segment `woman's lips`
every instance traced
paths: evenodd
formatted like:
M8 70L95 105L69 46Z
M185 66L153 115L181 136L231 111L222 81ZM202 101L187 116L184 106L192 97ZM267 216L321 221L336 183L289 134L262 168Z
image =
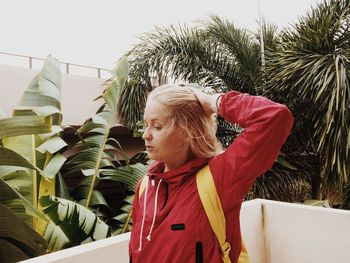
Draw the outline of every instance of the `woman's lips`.
M146 146L146 149L147 151L151 151L155 148L152 146Z

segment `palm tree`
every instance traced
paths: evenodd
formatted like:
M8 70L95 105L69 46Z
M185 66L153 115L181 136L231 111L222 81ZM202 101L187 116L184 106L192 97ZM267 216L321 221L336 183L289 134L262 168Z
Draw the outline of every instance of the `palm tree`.
M145 34L141 38L141 42L132 49L128 54L130 65L130 78L124 91L121 95L118 107L120 120L133 129L137 129L137 122L142 119L142 115L147 93L153 88L151 84L151 76L171 75L176 79L191 83L196 82L217 92L225 92L233 89L255 95L264 95L265 85L264 75L261 69L260 45L258 35L237 27L228 21L213 15L207 21L203 21L196 27L190 28L186 26L179 27L157 28L155 32ZM241 130L239 127L227 123L219 118L219 124L218 135L224 146L228 145ZM265 25L263 29L265 46L274 48L276 27ZM283 177L275 177L274 191L278 191L279 200L292 200L291 196L286 194L287 191L277 185L282 185ZM305 186L305 176L294 176L295 172L291 173L291 169L285 167L286 162L280 162L290 176L287 185L293 190L293 179L303 181ZM262 191L255 191L254 197L258 192L260 197L270 197Z
M298 114L297 118L302 117L304 122L298 127L304 141L310 143L303 150L305 156L312 154L317 156L320 161L320 166L318 180L322 179L322 195L332 203L343 200L345 194L344 190L349 181L350 167L349 151L350 147L350 133L349 129L350 117L349 107L350 101L349 79L350 75L349 61L350 49L350 0L328 0L319 4L303 17L299 21L293 28L284 30L281 35L281 40L275 48L268 53L269 66L267 68L269 95L277 100L282 100L290 106Z
M136 122L142 118L142 110L136 110L135 104L143 108L147 93L152 90L151 75L172 75L174 78L189 82L196 82L203 86L210 87L217 91L225 91L234 89L256 95L261 85L260 76L260 47L254 36L242 29L236 27L231 23L213 15L209 21L202 21L199 28L189 28L185 26L178 28L172 26L168 28L157 28L155 32L144 34L141 38L141 42L132 49L128 54L130 66L130 81L128 86L122 94L119 106L120 117L123 122L134 128Z

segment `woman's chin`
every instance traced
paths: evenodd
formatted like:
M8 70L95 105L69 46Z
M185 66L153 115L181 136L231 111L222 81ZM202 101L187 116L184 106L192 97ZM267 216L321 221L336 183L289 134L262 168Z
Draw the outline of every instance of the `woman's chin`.
M156 158L155 154L148 152L147 151L147 155L150 160L156 160Z

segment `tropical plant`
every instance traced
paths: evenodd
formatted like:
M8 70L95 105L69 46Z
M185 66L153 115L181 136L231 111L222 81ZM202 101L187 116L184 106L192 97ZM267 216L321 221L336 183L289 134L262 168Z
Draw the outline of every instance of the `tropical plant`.
M217 91L222 91L235 89L256 94L259 76L259 45L248 32L236 27L231 23L216 16L212 16L209 22L203 22L200 28L189 28L185 26L178 28L173 27L165 28L157 28L155 32L144 34L141 38L141 42L132 49L128 54L130 65L130 83L121 95L121 99L119 105L120 119L133 128L137 121L142 119L142 107L144 107L147 93L152 90L151 75L172 75L174 78L189 82L196 82L203 86L210 87ZM136 104L141 110L135 111Z
M117 227L113 230L113 235L115 235L131 231L132 224L131 219L132 204L137 183L146 173L147 169L147 165L140 162L126 166L120 167L113 171L112 170L104 172L103 175L104 175L103 180L116 180L120 182L124 182L129 188L129 192L126 192L126 196L123 200L124 205L119 209L123 211L113 218L113 219L117 221Z
M30 227L26 224L13 212L7 207L0 203L0 211L1 215L0 220L0 262L16 262L27 259L44 254L46 247L46 241L37 233Z
M44 254L47 245L45 240L22 220L18 215L22 215L22 219L24 209L30 214L37 216L44 220L46 220L39 211L33 207L29 201L27 200L17 191L0 178L0 211L1 215L0 220L0 262L15 262Z
M60 112L60 77L58 61L49 56L40 72L31 83L21 99L20 106L15 109L13 118L0 118L0 203L13 211L21 218L41 234L47 241L36 242L49 251L54 251L110 236L112 231L116 234L122 232L129 231L131 227L131 204L137 181L145 174L146 165L141 163L139 158L126 159L120 163L115 157L115 151L122 152L120 145L114 138L110 136L110 131L114 126L119 89L123 88L128 72L128 65L126 59L121 62L116 72L117 79L109 84L101 97L105 101L95 115L90 119L77 131L77 135L81 140L77 143L73 143L65 150L66 143L60 138L62 116ZM112 212L104 197L95 187L99 181L114 181L120 184L126 204L119 210ZM71 191L64 182L64 178L72 174L81 173L86 175L76 188ZM22 239L29 244L26 253L30 256L38 255L43 252L37 249L33 252L29 241L38 239L37 235L33 234L26 228L27 239ZM14 221L21 220L9 213L4 219L4 230L8 235L13 229L9 228L7 232L5 223L13 217ZM18 258L23 258L23 253L16 249ZM10 237L3 237L17 239L21 233ZM23 247L20 243L18 249ZM1 252L6 253L7 248ZM12 254L12 249L7 251Z
M322 198L328 198L331 204L335 202L342 202L350 174L350 159L349 155L350 143L350 133L349 129L350 117L349 107L350 99L349 79L350 75L349 61L350 49L350 2L346 0L327 0L319 4L304 16L300 18L293 28L284 30L281 35L281 40L275 48L268 53L269 64L267 68L269 93L271 97L288 104L304 121L303 126L299 125L305 141L309 144L304 149L304 155L316 155L320 160L320 167L319 172L322 178Z
M41 71L30 84L28 88L24 93L18 107L16 107L11 118L4 118L0 120L2 124L2 131L1 142L3 147L1 152L2 158L0 169L0 177L20 192L26 199L30 200L34 207L38 208L38 200L41 195L50 193L54 195L54 179L55 175L63 163L65 158L58 154L52 156L67 144L59 137L61 116L60 109L60 95L61 79L59 62L50 56L48 56ZM46 221L38 220L34 217L32 223L33 227L39 232L43 232L46 225Z
M49 242L49 250L56 250L86 242L110 236L111 232L116 234L130 230L131 224L130 219L132 198L138 181L145 173L146 166L141 163L134 163L133 159L129 160L125 155L122 162L118 161L115 156L116 151L124 154L119 142L111 136L111 130L115 125L117 111L116 107L120 91L124 87L128 74L128 64L126 58L121 60L116 70L116 79L108 84L104 92L99 98L103 100L103 104L94 116L88 120L76 131L76 135L81 139L71 145L67 150L68 158L61 170L58 177L62 183L63 197L66 199L54 197L44 197L41 202L45 207L44 211L54 224L49 226L45 236ZM118 182L126 203L120 210L113 213L111 208L101 192L96 187L102 181ZM83 179L72 189L65 188L63 179L78 173L83 175ZM96 223L87 225L81 222L92 222ZM62 209L69 206L71 209Z
M43 212L47 214L53 223L48 228L45 233L46 239L50 240L53 238L60 237L61 241L50 242L51 244L57 246L49 249L55 250L70 246L73 246L88 242L105 238L111 235L109 226L102 221L96 214L83 206L69 200L48 196L43 196L40 201L43 208ZM66 238L62 240L62 233L58 234L61 229Z
M40 211L40 204L37 203L41 195L55 194L55 177L66 158L59 153L66 144L60 137L61 128L60 97L61 82L60 65L58 61L49 55L44 64L42 69L36 76L25 91L18 106L15 109L12 117L0 119L0 138L1 142L0 153L0 171L1 203L16 213L16 215L43 236L49 220ZM29 234L31 230L26 230L29 237L36 238L37 237ZM10 190L14 193L8 194ZM18 237L14 235L13 240ZM6 253L7 249L2 251ZM17 222L19 219L14 218Z
M128 73L128 64L126 59L122 59L116 70L116 79L109 84L99 99L103 99L104 102L95 115L84 123L77 131L77 135L81 138L76 144L72 145L70 150L74 152L69 157L62 172L64 176L81 171L86 178L77 186L80 187L79 194L79 201L87 207L94 205L103 204L107 205L103 198L98 198L98 192L94 192L94 188L104 173L111 174L117 169L114 163L115 159L115 152L122 152L119 142L110 136L111 130L116 124L116 117L117 111L116 107L120 91L124 88ZM100 199L101 203L92 202Z

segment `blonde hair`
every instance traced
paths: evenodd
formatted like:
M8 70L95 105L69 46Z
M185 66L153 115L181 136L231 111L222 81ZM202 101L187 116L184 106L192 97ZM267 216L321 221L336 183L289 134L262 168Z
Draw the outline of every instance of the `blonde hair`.
M190 140L190 150L196 157L203 158L211 158L223 151L222 150L222 146L216 137L217 124L214 116L207 116L204 112L194 92L189 88L184 86L168 85L162 85L150 92L147 99L147 103L153 100L164 105L169 112L172 125L180 129Z

